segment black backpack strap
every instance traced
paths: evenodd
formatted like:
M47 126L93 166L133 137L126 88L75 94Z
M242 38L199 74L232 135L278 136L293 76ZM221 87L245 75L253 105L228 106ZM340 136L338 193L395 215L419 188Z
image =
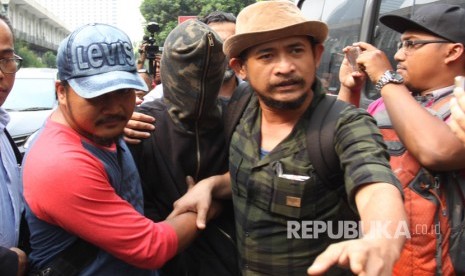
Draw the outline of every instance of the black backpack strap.
M10 143L14 152L18 165L21 165L22 163L22 159L23 157L18 148L13 139L9 133L5 128L4 131L4 132Z
M248 82L244 81L238 85L234 91L232 96L228 103L224 118L224 130L226 141L227 146L229 147L229 143L233 133L234 133L235 129L241 118L243 113L247 106L252 96L253 91Z
M23 212L21 216L20 227L20 232L19 236L18 247L28 254L32 251L31 250L29 239L30 233L28 225L25 218L25 212ZM11 147L15 155L15 157L17 161L18 166L21 166L22 162L23 156L19 150L13 139L9 133L5 128L4 132L11 145Z
M309 125L307 129L307 148L310 160L314 167L317 174L325 184L334 189L338 188L340 183L343 183L343 172L340 165L340 161L334 149L334 140L336 124L342 110L348 106L348 103L336 99L337 96L325 95L319 103L311 116Z

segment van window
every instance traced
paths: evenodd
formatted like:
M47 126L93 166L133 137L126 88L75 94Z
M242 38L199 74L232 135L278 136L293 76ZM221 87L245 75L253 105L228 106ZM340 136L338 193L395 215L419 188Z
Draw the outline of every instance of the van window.
M360 31L364 8L366 0L344 0L340 1L330 0L308 0L306 1L301 1L301 9L306 17L311 20L320 20L326 22L329 27L329 34L325 44L325 49L320 66L317 73L320 78L330 93L337 94L339 87L339 79L338 75L340 65L343 59L342 49L346 46L360 40Z

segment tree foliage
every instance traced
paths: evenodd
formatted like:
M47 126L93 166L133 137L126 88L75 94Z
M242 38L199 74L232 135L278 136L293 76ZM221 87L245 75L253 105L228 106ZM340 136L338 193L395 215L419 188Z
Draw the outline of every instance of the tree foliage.
M46 52L40 57L33 51L29 47L29 43L19 39L15 41L15 50L18 55L23 59L22 67L34 67L41 68L45 67L52 68L56 68L56 55L51 51Z
M141 5L140 8L141 13L147 22L157 22L160 27L160 31L154 36L157 44L161 46L169 33L178 23L178 16L203 16L213 11L220 11L229 12L237 15L242 8L253 3L257 2L257 0L188 0L144 0Z
M26 42L19 40L17 40L15 44L15 48L18 55L23 59L22 66L23 67L45 67L45 66L33 51L28 48L28 44Z
M48 51L43 55L42 59L43 63L49 68L55 68L57 67L56 62L56 56L52 51Z

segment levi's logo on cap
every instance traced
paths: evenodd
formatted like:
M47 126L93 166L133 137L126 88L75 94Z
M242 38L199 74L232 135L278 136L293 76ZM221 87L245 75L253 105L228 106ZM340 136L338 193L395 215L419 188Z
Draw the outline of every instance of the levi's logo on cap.
M111 25L96 23L91 23L76 29L61 42L58 51L57 56L58 78L63 81L67 81L72 89L80 96L84 98L93 98L110 92L127 89L148 90L147 86L137 72L133 50L131 42L128 36L121 30Z
M119 41L110 44L101 42L102 43L95 43L91 44L86 47L80 46L75 48L75 55L72 55L77 58L77 62L74 62L75 69L80 71L90 69L95 69L100 68L104 66L116 66L120 65L124 66L127 65L132 66L135 64L134 57L132 53L132 45L125 41Z

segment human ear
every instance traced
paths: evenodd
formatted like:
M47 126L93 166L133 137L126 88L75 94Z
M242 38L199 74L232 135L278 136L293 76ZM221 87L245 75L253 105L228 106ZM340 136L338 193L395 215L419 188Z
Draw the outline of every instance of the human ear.
M67 93L66 92L66 88L59 80L55 82L55 84L56 96L59 103L60 104L64 103L66 100Z
M459 43L451 43L450 45L449 43L447 50L447 54L445 58L445 63L447 64L451 62L455 61L464 55L465 47L463 44Z
M244 63L241 59L237 58L231 58L229 62L229 66L233 69L238 77L244 80L246 79L247 75L246 69Z

